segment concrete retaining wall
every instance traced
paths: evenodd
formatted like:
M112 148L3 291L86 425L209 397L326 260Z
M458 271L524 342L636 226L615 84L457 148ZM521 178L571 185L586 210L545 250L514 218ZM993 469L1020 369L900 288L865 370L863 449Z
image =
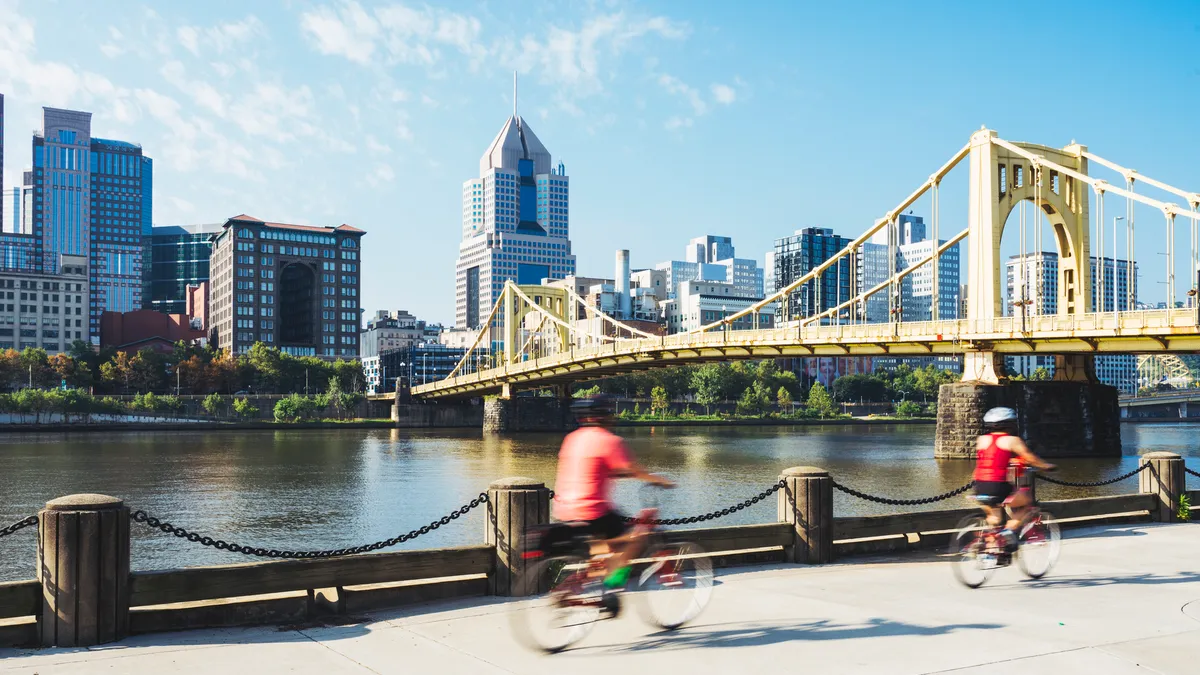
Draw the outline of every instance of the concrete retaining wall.
M571 399L562 399L547 397L518 396L511 398L494 398L486 400L484 406L483 429L485 433L499 433L545 431L564 431L574 428L575 424L574 418L570 410Z

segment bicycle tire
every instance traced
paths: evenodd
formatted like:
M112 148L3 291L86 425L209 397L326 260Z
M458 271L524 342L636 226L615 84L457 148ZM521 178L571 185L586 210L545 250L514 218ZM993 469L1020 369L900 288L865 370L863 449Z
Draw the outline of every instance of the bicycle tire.
M1050 571L1056 563L1061 551L1061 530L1055 518L1050 514L1042 511L1022 529L1019 537L1020 545L1017 554L1018 564L1025 575L1032 579L1040 579ZM1040 564L1031 562L1031 558L1036 560L1032 552L1040 549L1034 547L1045 547L1045 561Z
M958 581L969 588L975 589L987 582L996 567L986 567L985 543L981 538L981 533L991 529L983 515L969 515L960 520L956 527L950 541L948 553L952 556L951 564L953 573Z
M636 587L639 607L643 616L648 622L665 630L673 630L696 618L706 607L711 598L714 574L712 560L700 546L691 542L675 542L653 545L642 558L645 562L638 566Z
M600 614L599 603L586 604L583 600L591 591L600 592L600 581L587 579L586 572L589 562L588 558L576 554L541 559L527 569L520 588L529 590L529 595L517 600L509 612L510 626L517 641L531 649L549 654L563 651L586 637Z

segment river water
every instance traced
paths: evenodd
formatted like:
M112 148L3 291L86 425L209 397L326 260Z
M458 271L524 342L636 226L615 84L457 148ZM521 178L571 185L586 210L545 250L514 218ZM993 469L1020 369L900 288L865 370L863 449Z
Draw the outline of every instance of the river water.
M553 483L560 435L534 434L497 438L475 431L309 430L295 431L72 433L0 434L0 526L34 513L49 499L72 493L97 492L124 498L130 506L208 536L240 544L283 549L325 549L368 543L405 533L442 516L478 495L495 478L522 475ZM891 425L887 426L673 427L621 429L637 458L652 471L668 474L681 484L662 499L663 516L693 515L735 504L768 488L784 468L800 465L826 467L839 482L865 492L899 498L923 497L954 489L969 480L972 462L933 460L933 425ZM1061 463L1060 478L1083 481L1115 476L1136 467L1138 453L1164 449L1197 458L1188 464L1200 469L1200 424L1125 425L1123 457L1103 460L1072 460ZM133 523L132 568L153 569L250 561L244 556L202 547ZM36 530L30 528L0 540L0 581L34 577ZM401 547L426 548L483 542L483 507ZM926 507L888 507L835 493L835 514L861 515L966 505L962 497ZM1040 496L1050 498L1137 492L1136 477L1108 487L1080 491L1042 484ZM774 521L776 505L773 498L713 523L730 525ZM629 510L636 510L640 493L625 481L617 489L617 499Z

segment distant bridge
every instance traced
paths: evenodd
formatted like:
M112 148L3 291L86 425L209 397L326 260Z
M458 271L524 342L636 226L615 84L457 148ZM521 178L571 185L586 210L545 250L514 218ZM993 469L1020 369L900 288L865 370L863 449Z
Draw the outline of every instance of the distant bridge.
M1134 296L1104 298L1099 308L1092 308L1092 237L1099 257L1117 252L1116 223L1105 233L1105 195L1123 198L1129 233L1133 233L1135 204L1156 208L1165 218L1167 307L1174 307L1176 295L1176 219L1190 220L1191 245L1189 271L1200 263L1200 194L1181 190L1098 156L1076 143L1061 149L1007 141L984 128L904 200L840 252L775 293L748 308L691 331L669 336L654 336L596 311L568 288L506 284L470 349L447 379L413 387L413 395L426 399L512 393L514 388L534 389L663 366L725 360L799 356L906 356L964 354L963 380L997 384L1003 377L1002 356L1055 355L1057 380L1095 381L1092 357L1097 354L1150 354L1200 351L1200 326L1195 309L1132 310ZM968 226L942 242L931 255L904 269L897 269L899 215L928 193L932 200L931 238L939 243L939 191L942 179L964 159L969 165ZM967 315L964 319L938 320L938 302L931 302L930 321L903 322L901 281L924 265L932 265L932 297L938 297L938 259L966 238L967 242ZM1010 214L1019 213L1021 254L1039 251L1044 220L1058 249L1057 314L1040 316L1030 309L1048 303L1051 291L1043 286L1043 274L1019 273L1022 279L1037 277L1036 289L1023 282L1012 316L1003 316L1001 237ZM807 290L810 297L830 299L831 291L821 292L822 276L835 265L847 261L856 270L867 242L879 232L888 235L889 279L870 288L859 288L852 274L850 298L835 297L832 309L786 322L795 294ZM889 323L870 323L865 320L867 299L878 293L887 295ZM1124 188L1089 175L1089 164L1098 164L1122 176ZM1144 184L1186 202L1184 207L1135 192L1135 184ZM762 311L781 306L785 320L779 327L759 327ZM1102 267L1096 272L1101 289L1118 270ZM599 333L581 328L583 317L605 326ZM1188 275L1186 296L1197 296L1196 280ZM1127 238L1127 257L1133 260L1133 234ZM1027 250L1026 240L1040 242Z

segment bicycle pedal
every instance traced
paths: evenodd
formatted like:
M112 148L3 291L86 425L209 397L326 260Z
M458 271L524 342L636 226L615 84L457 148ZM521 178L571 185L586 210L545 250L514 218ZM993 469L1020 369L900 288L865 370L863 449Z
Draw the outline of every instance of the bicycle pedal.
M604 593L601 597L599 602L602 614L607 615L607 618L615 618L620 615L621 607L621 603L617 593Z

